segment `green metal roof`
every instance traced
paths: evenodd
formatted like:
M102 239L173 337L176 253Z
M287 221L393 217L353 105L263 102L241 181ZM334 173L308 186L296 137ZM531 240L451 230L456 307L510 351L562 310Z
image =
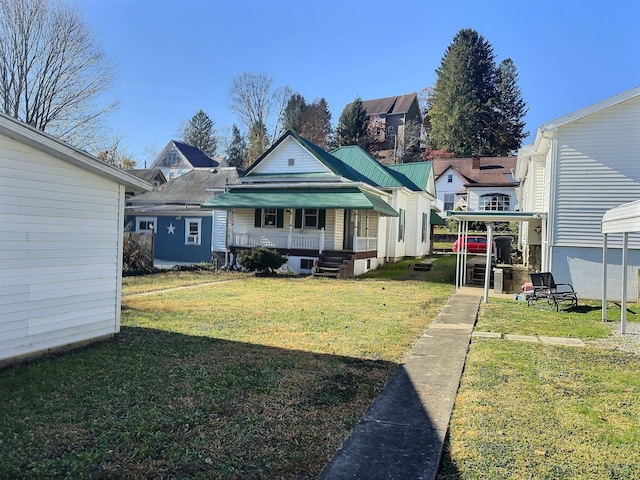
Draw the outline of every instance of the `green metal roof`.
M416 185L421 190L427 190L430 173L432 169L432 162L412 162L408 163L388 165L388 168L402 175Z
M369 210L375 210L386 216L398 216L397 212L381 198L368 192L356 188L342 189L286 189L282 188L248 189L235 189L212 199L202 204L202 208L237 209L274 208L335 208Z
M438 213L431 209L430 214L430 224L433 225L444 225L447 223L446 222Z
M366 177L372 185L383 187L401 187L408 186L398 179L383 165L358 146L343 146L331 152L332 155L359 172Z

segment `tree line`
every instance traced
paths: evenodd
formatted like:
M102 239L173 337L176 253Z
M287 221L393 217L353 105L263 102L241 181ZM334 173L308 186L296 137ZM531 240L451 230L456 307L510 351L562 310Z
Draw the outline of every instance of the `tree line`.
M45 0L0 0L0 111L96 155L104 160L125 168L136 165L119 138L109 138L105 124L106 114L116 107L117 101L102 101L112 86L114 67L100 48L78 9L63 1ZM472 28L458 31L446 50L436 71L436 84L427 88L422 103L423 124L406 124L402 138L398 135L393 147L395 160L406 161L435 158L439 156L506 155L518 149L526 136L524 118L527 108L518 85L518 72L513 60L506 58L496 65L496 56L490 43ZM322 98L309 101L288 86L275 86L271 77L262 73L243 73L232 80L228 93L232 109L238 120L225 135L218 135L214 122L202 108L188 120L181 132L181 140L198 148L208 155L224 154L230 166L246 166L257 159L287 130L292 130L325 149L346 145L359 145L375 156L380 145L361 99L357 97L344 108L334 130L327 100Z

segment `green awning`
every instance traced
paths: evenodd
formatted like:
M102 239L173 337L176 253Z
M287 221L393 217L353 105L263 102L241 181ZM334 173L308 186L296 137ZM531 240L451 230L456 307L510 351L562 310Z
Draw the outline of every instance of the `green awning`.
M282 208L309 208L374 210L385 216L395 216L399 215L392 207L381 198L373 194L357 189L235 189L216 197L200 205L205 208L229 209Z
M430 224L433 225L444 225L447 223L446 222L438 213L431 209L430 214Z

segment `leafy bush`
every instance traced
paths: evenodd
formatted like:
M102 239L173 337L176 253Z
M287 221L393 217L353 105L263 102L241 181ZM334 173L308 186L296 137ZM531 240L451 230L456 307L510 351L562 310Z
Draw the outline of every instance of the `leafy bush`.
M258 273L272 273L287 262L287 257L281 255L275 250L259 246L253 248L250 250L243 250L238 253L238 261L243 268L249 271L254 271Z

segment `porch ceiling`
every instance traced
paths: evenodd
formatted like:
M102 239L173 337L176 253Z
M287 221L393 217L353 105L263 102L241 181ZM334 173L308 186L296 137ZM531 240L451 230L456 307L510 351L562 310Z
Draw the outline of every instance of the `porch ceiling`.
M359 189L306 189L302 190L282 189L263 189L255 190L235 189L201 204L203 208L225 209L244 208L252 209L259 208L320 208L329 209L338 208L345 209L374 210L385 216L395 216L399 215L392 207L379 197Z
M461 221L474 221L497 222L514 222L534 220L543 218L547 214L540 212L525 212L503 211L484 211L462 212L454 211L450 213L449 217Z

